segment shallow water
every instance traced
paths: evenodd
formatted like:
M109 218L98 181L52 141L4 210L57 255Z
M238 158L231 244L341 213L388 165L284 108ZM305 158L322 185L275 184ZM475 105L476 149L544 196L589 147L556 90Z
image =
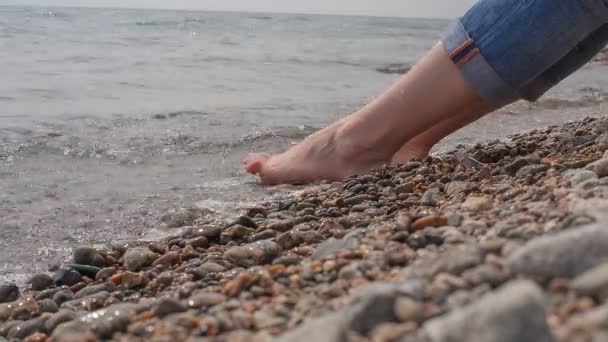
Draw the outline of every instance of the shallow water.
M406 70L430 47L449 22L440 20L233 13L0 7L0 222L0 278L15 279L32 271L43 271L66 256L73 245L97 244L119 239L148 238L171 232L159 229L158 218L165 212L198 204L224 215L232 215L239 207L286 193L291 187L261 188L240 170L240 161L248 151L276 151L358 108L391 84L399 75L391 73ZM443 150L459 144L502 138L513 132L535 128L601 113L608 88L608 67L596 64L587 66L536 104L518 103L489 116L446 139L436 150Z

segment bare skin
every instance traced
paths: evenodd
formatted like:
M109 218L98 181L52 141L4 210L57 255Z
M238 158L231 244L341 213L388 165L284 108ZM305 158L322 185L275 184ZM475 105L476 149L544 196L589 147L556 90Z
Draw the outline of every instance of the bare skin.
M449 118L440 122L407 142L400 150L393 155L391 163L404 163L414 158L422 159L428 155L433 146L449 135L486 115L492 111L492 107L488 106L482 101L478 101L465 108L460 113L455 113Z
M245 162L246 172L259 175L263 184L298 183L306 183L319 180L340 180L350 175L364 173L375 167L391 162L393 158L403 147L404 153L397 155L398 159L407 157L407 151L418 151L413 146L427 146L465 124L478 118L490 110L462 77L460 71L448 57L441 43L438 43L411 71L402 77L388 90L369 104L353 114L310 136L285 152L275 155L250 155ZM415 107L415 111L407 110Z

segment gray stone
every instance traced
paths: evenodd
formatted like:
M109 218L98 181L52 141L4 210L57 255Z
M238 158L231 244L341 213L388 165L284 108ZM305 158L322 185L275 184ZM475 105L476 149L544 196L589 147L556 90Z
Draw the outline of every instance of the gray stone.
M96 275L95 280L100 281L104 281L108 279L117 273L117 269L114 267L108 267L100 270Z
M277 341L284 342L303 342L307 341L324 342L348 342L352 333L367 335L383 323L398 322L398 316L395 310L397 301L400 297L405 296L416 298L423 295L423 287L420 281L412 279L401 284L397 283L378 283L363 289L356 294L351 302L339 311L307 322L298 328L280 337Z
M74 249L73 254L73 260L75 264L94 266L102 268L106 265L105 259L99 251L92 247L83 246L78 248Z
M12 283L0 283L0 303L6 303L14 301L18 299L20 295L19 289L16 284Z
M73 269L69 268L62 268L57 271L53 276L53 281L55 285L59 287L62 286L71 286L76 284L80 282L83 276L77 271Z
M65 309L61 309L56 313L51 316L45 323L46 328L49 333L52 333L58 325L67 322L77 319L77 314L70 310Z
M58 311L58 306L52 299L46 298L47 299L43 299L38 302L40 307L39 311L41 312L45 312L54 313Z
M515 176L518 177L522 178L528 176L535 175L542 172L546 171L549 167L546 165L539 164L535 165L531 165L525 166L520 169L517 171Z
M76 264L69 264L65 267L70 268L76 270L76 271L85 276L95 279L95 278L97 274L100 270L100 268L95 266Z
M353 249L357 247L359 237L363 232L362 228L351 232L342 238L338 240L334 239L328 240L320 244L314 252L313 251L312 258L313 260L317 260L325 258L335 254L339 252L345 251Z
M275 339L275 342L307 342L311 341L320 342L348 342L348 334L344 327L343 318L339 313L332 314L304 322L301 326Z
M207 292L200 292L190 297L187 301L188 306L192 308L196 308L212 306L222 303L226 301L226 297L222 294Z
M130 318L143 311L144 307L136 304L115 304L88 314L76 320L60 324L55 330L52 335L52 339L58 339L62 336L73 334L92 332L102 339L110 339L114 333L125 331L129 324Z
M180 313L186 311L186 307L179 301L174 299L169 298L161 299L155 303L152 309L152 313L157 317L162 318L174 313Z
M442 272L454 274L459 274L468 269L483 263L483 255L479 247L472 245L457 245L452 247L451 247L444 252L435 263L432 272L436 274Z
M544 300L542 291L534 283L527 281L515 281L494 292L484 296L478 301L469 306L428 322L422 327L430 342L447 342L464 341L487 342L517 342L521 341L550 342L554 340L547 325L544 307Z
M396 322L398 318L394 310L396 302L400 294L399 288L395 284L387 283L380 283L368 287L362 290L344 310L342 316L345 318L346 328L350 330L355 331L365 336L377 326L383 323L390 322Z
M45 324L46 320L49 318L48 314L45 314L40 317L28 320L17 324L10 329L7 336L10 339L24 339L30 335L38 332L43 333L47 332Z
M74 298L78 299L92 295L103 291L112 292L116 291L117 289L116 285L112 282L106 282L104 283L95 285L91 285L87 287L84 288L75 294Z
M230 248L225 254L225 257L232 263L239 266L250 267L257 265L269 264L281 254L282 250L278 244L270 240L261 240L242 246Z
M202 269L210 273L217 273L225 271L225 267L216 263L210 262L206 262L200 266Z
M550 236L544 236L531 241L512 253L507 260L507 264L513 272L543 280L559 277L572 278L608 260L608 228L600 223L579 228L576 228Z
M160 256L149 249L145 247L133 247L135 248L128 249L123 256L123 263L126 268L130 271L139 271L141 268L153 264L151 263Z
M468 211L471 211L475 212L479 211L488 210L492 208L492 204L491 200L487 197L483 196L482 197L476 196L469 196L461 206L461 209Z
M72 300L74 297L74 295L72 291L68 289L63 290L59 291L53 295L53 301L59 306L60 306L65 302Z
M608 158L604 158L587 165L585 169L592 171L600 178L607 176L608 176Z
M32 290L35 291L41 291L49 288L53 286L54 283L53 280L48 274L40 273L41 274L36 274L29 278L27 282L28 285L30 285Z
M608 298L608 263L604 263L585 272L575 278L571 284L573 290L581 296L598 297L602 302Z
M576 186L577 185L590 180L593 180L598 178L596 174L592 171L588 170L582 170L578 169L576 170L572 170L566 173L567 176L570 176L570 180L571 184Z

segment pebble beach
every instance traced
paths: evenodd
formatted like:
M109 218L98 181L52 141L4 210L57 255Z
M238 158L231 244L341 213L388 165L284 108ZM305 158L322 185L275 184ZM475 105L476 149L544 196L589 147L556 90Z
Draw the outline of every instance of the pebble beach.
M464 146L403 165L386 166L339 182L318 183L286 198L245 208L231 219L220 218L203 208L186 208L162 218L178 229L174 235L155 241L112 241L102 245L75 247L71 260L47 273L31 274L26 286L0 283L0 341L282 341L367 341L432 342L465 341L496 342L545 341L607 341L608 289L608 139L608 117L594 117L511 136L508 140Z

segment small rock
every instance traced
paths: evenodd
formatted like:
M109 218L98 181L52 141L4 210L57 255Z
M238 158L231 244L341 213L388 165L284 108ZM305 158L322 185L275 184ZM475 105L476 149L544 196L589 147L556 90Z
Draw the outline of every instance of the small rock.
M223 272L225 271L225 267L216 263L210 262L206 262L200 266L202 269L210 273L216 273Z
M54 285L58 287L65 286L72 286L80 282L83 276L77 271L71 268L60 268L53 276L53 281Z
M87 247L85 246L74 249L73 254L73 260L75 264L79 264L93 266L103 268L106 264L105 258L103 256L99 251L92 247Z
M326 241L320 244L311 256L313 260L318 260L336 254L336 253L356 248L358 241L359 234L363 234L361 230L355 230L346 235L344 238L338 240L332 239Z
M224 286L223 292L226 296L231 297L236 297L243 290L249 285L252 280L252 275L248 272L242 272Z
M608 158L604 158L590 164L585 167L585 169L592 171L600 178L608 176Z
M149 279L145 275L141 273L129 272L122 273L121 285L126 289L132 289L144 286L149 283Z
M201 292L196 294L189 298L187 302L189 307L193 308L208 307L220 304L226 301L226 296L217 293L205 292Z
M397 230L402 231L409 231L411 227L412 223L412 219L407 211L400 211L396 214L395 221L395 222L397 226Z
M538 165L531 165L525 166L518 170L515 175L516 177L521 178L529 176L532 176L545 171L549 168L547 165L540 164L536 164Z
M402 184L400 185L395 188L395 192L398 194L408 193L412 193L416 185L412 182L407 182L409 183Z
M74 296L75 299L79 299L90 296L103 291L112 292L116 291L117 289L116 285L112 282L106 282L104 283L95 285L91 285L77 292Z
M445 192L447 196L452 197L453 197L458 194L465 192L469 189L470 185L468 182L460 181L452 181L446 185Z
M70 310L65 309L61 309L56 313L51 316L45 323L45 325L47 332L52 333L58 325L67 322L71 321L77 318L77 314Z
M158 258L158 255L147 248L143 247L136 247L127 250L123 257L123 264L128 270L133 272L138 271L143 267L150 265L154 260Z
M457 245L450 248L444 252L436 262L436 266L435 273L443 272L453 274L460 274L465 270L478 265L482 263L483 259L483 256L480 249L476 246L470 245L465 245L461 246Z
M436 215L431 215L429 216L423 217L415 221L411 228L411 231L417 231L422 230L428 227L439 227L447 225L447 218L442 216Z
M169 252L155 260L152 264L154 266L163 265L161 266L167 267L175 265L179 263L179 254L176 252Z
M56 327L52 335L53 340L59 339L63 336L75 334L80 334L93 333L102 339L109 339L116 333L125 331L129 324L130 318L141 312L146 307L135 304L126 303L124 304L116 304L90 313L74 321L63 323Z
M285 324L287 320L283 317L275 315L267 310L258 310L254 312L253 319L254 325L256 329L269 329L274 327L281 326Z
M594 171L586 170L573 170L577 172L575 172L571 173L570 180L572 184L573 185L577 185L582 183L593 179L597 180L597 176Z
M272 263L272 261L280 255L282 251L278 244L270 240L262 240L242 246L230 248L225 254L225 257L231 262L236 265L247 267Z
M476 212L481 211L488 210L492 208L492 204L491 200L487 197L481 197L469 196L466 200L461 206L461 209L468 211Z
M516 176L515 175L519 170L525 166L529 165L538 164L540 163L540 158L537 157L539 156L533 155L529 155L531 156L522 157L518 158L510 164L504 167L505 171L512 176Z
M112 276L116 274L117 270L115 267L107 267L109 268L104 268L99 271L96 275L95 280L98 281L104 281L108 279Z
M572 278L600 264L608 258L608 230L603 224L596 224L577 228L549 236L545 236L532 240L511 254L507 261L509 268L516 273L545 280L559 277Z
M38 302L39 306L39 310L42 314L44 312L53 313L57 312L59 309L57 304L51 299L46 298L48 299L43 299Z
M89 277L93 279L95 278L100 269L99 267L86 265L74 264L69 264L65 267L73 269L79 272L81 275Z
M174 299L169 298L165 298L156 302L152 308L152 312L156 317L163 318L171 314L176 313L180 313L186 311L186 307L179 301Z
M256 229L259 227L258 226L250 217L246 216L241 216L236 220L228 226L239 225L250 228Z
M30 335L38 332L42 333L46 333L46 328L45 323L49 316L45 315L19 323L10 329L7 336L10 339L23 339Z
M36 274L31 277L27 282L28 285L30 285L32 290L35 291L41 291L49 288L53 286L53 280L48 274L40 273L41 274Z
M283 266L297 265L300 263L301 259L298 255L286 255L278 258L273 261L273 265L285 265Z
M608 297L608 263L604 263L581 274L572 281L571 286L578 295L599 298L603 303Z
M511 342L520 341L553 342L553 338L546 322L543 293L534 283L527 281L515 281L494 292L490 293L471 305L462 309L456 310L447 315L429 321L423 327L429 342L473 341L480 342Z
M426 190L421 199L421 205L425 206L429 206L433 207L437 205L441 199L440 190L437 188L431 188L427 190Z
M396 300L394 308L397 319L403 322L412 321L417 321L422 318L424 309L422 304L408 297L400 297Z
M20 295L19 289L16 284L10 283L0 283L0 303L6 303L14 301L18 299Z
M60 307L63 303L74 299L74 295L72 291L68 289L63 290L59 291L53 295L53 301Z

